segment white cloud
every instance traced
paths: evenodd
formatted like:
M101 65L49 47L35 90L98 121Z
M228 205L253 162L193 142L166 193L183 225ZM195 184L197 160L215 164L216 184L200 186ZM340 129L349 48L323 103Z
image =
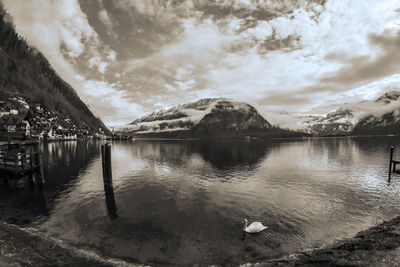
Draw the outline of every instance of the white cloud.
M103 74L104 74L108 65L108 63L102 60L103 59L99 56L95 56L95 57L90 58L88 62L90 68L97 67L98 71Z
M107 82L94 80L88 80L83 85L83 90L89 104L103 120L106 125L113 126L122 125L132 121L133 119L144 115L143 107L129 100L127 93L119 88L114 84L108 84Z
M305 91L309 87L321 85L321 79L350 64L348 59L364 56L369 60L379 57L384 51L378 46L370 45L370 34L380 35L384 32L392 36L397 35L399 16L395 11L399 6L398 1L389 0L381 1L370 0L362 1L327 1L324 7L314 3L305 8L302 1L291 2L276 0L257 1L275 11L283 14L273 19L265 17L256 22L254 27L237 33L248 21L231 15L224 18L226 25L219 21L202 17L202 12L180 11L186 16L178 17L172 8L166 8L152 1L140 0L121 0L115 4L131 15L131 6L139 13L157 21L176 22L183 30L174 41L153 46L162 48L146 57L117 59L118 48L108 49L100 48L101 42L76 0L52 1L41 0L33 1L20 1L4 0L6 7L13 17L18 31L32 44L45 54L58 73L78 90L83 98L110 122L133 116L156 106L173 105L203 97L227 97L245 101L255 105L267 119L273 114L280 118L286 117L278 111L287 111L291 113L305 113L322 112L327 105L331 109L347 99L355 101L373 97L382 92L387 83L394 84L398 76L383 77L367 84L353 84L335 91L339 85L332 82L330 90L313 92ZM93 15L99 18L109 31L114 26L119 37L132 32L122 32L122 26L112 21L116 16L102 7ZM89 81L72 67L75 59L84 56L88 66L99 71L97 81L92 76ZM126 91L121 91L120 86L101 80L107 76L110 68L121 64L121 70L111 76L123 81ZM256 10L257 6L254 1L233 1L232 10L237 11L245 8ZM278 43L292 36L299 36L294 50L291 43ZM303 97L305 101L294 104L286 99L294 96ZM282 96L273 103L264 100L278 94ZM287 6L298 6L291 13L284 15ZM110 105L106 105L100 97L111 97ZM146 34L143 27L138 30L138 38ZM229 1L221 0L216 4L230 6ZM184 8L194 7L191 1L186 1ZM162 43L164 39L160 37L148 40ZM133 104L129 100L134 95L138 104ZM248 17L253 21L260 18ZM123 113L121 107L129 112ZM154 95L163 95L159 99Z
M115 61L116 59L116 55L117 55L115 51L111 50L110 50L107 56L107 60L108 59L112 61Z
M98 13L98 16L99 18L106 26L111 24L111 20L106 10L105 9L101 9Z
M85 43L96 44L98 43L96 32L92 29L87 20L86 16L80 9L78 2L75 0L45 1L47 0L29 1L17 1L5 0L4 5L13 18L15 23L17 32L26 38L30 44L39 49L46 57L57 72L62 74L62 77L72 85L79 91L81 82L70 61L64 57L63 51L70 57L77 57L82 54L85 48ZM64 51L60 48L64 48Z
M106 118L111 114L114 114L115 107L119 113L120 107L124 106L130 113L130 108L126 106L128 102L124 99L124 93L120 92L111 85L109 91L105 95L112 98L112 105L106 108L98 103L104 103L104 100L99 99L99 95L103 95L107 86L101 81L87 80L82 74L78 74L71 63L73 61L67 57L77 58L85 53L95 55L89 61L89 67L96 67L100 73L104 73L109 63L106 61L115 61L116 57L116 52L110 49L106 50L106 59L99 55L103 50L100 46L100 42L97 34L88 22L87 17L81 10L77 0L69 0L49 1L45 0L31 1L17 1L5 0L4 5L13 18L15 23L17 32L26 38L30 44L37 48L44 54L56 71L69 83L76 89L81 98L92 107L94 112ZM117 101L121 101L121 105L117 105ZM138 109L134 104L132 108Z

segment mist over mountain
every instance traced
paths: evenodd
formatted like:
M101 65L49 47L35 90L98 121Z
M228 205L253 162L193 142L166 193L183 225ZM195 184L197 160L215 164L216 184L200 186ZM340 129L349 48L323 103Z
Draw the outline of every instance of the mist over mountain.
M314 135L324 136L329 135L369 135L392 134L400 134L400 91L390 91L371 101L365 101L353 103L348 103L344 104L335 111L327 114L326 116L313 116L303 117L301 123L303 130Z
M129 124L118 129L119 132L127 133L135 136L158 137L180 137L184 138L193 137L241 137L250 136L255 137L301 135L300 133L293 132L274 127L252 106L246 103L236 101L224 98L205 98L197 101L179 105L169 108L155 111Z
M137 136L174 138L203 137L242 137L246 136L269 137L328 136L365 135L400 134L400 91L390 91L371 101L364 101L344 104L334 111L324 116L303 116L298 118L300 127L292 130L285 130L273 125L261 116L255 108L248 104L224 98L208 98L155 111L134 121L129 124L118 129L119 132Z
M67 117L71 119L74 124L81 128L86 128L95 131L101 129L108 133L108 130L99 118L96 117L79 97L73 88L58 75L49 63L47 59L35 48L29 45L26 40L15 31L14 26L10 17L6 12L0 2L0 99L6 100L10 97L16 97L21 96L30 104L37 103L43 105L46 109L56 113L61 117Z

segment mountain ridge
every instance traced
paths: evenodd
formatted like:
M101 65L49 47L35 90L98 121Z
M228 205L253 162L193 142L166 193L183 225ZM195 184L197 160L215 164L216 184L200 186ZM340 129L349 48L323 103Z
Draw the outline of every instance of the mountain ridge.
M178 138L219 137L244 137L248 136L257 137L275 136L302 135L296 132L282 129L273 126L252 106L246 103L226 98L221 97L219 98L205 98L200 100L178 105L168 108L157 110L140 118L135 120L129 124L119 128L118 132L135 136L148 137Z
M373 100L350 103L346 103L333 112L328 113L324 116L309 116L302 119L302 130L317 136L348 135L400 134L400 90L392 90L385 93Z

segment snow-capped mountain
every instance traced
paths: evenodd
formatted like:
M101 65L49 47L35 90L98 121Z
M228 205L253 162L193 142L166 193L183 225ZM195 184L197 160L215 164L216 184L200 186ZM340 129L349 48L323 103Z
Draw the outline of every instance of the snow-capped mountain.
M374 103L382 106L382 107L378 114L370 114L365 116L358 121L354 128L353 133L356 134L400 134L400 91L392 91L383 95L374 101Z
M261 116L255 108L249 104L224 98L205 98L197 101L175 106L170 108L155 111L120 128L119 131L136 135L153 136L172 136L177 137L186 136L217 136L229 134L238 136L258 133L259 134L272 128L271 124Z
M311 116L301 117L301 129L314 135L337 135L360 134L391 134L400 133L400 91L391 91L384 94L378 98L372 101L365 101L354 103L347 103L343 105L335 111L327 114L326 116Z
M354 112L350 109L341 107L335 111L327 114L326 116L310 116L302 117L302 125L305 131L311 134L316 135L342 135L350 133L353 129L355 124L356 118Z

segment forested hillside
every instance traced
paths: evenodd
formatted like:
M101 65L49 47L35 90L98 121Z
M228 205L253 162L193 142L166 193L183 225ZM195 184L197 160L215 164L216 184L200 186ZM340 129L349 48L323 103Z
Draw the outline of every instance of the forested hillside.
M68 115L77 126L84 126L96 131L101 128L108 132L108 130L100 120L96 118L86 105L82 101L72 87L59 76L51 66L45 57L35 48L30 46L25 39L16 32L13 24L9 16L0 2L0 99L5 99L11 96L23 96L30 103L39 103L48 109L61 115Z

